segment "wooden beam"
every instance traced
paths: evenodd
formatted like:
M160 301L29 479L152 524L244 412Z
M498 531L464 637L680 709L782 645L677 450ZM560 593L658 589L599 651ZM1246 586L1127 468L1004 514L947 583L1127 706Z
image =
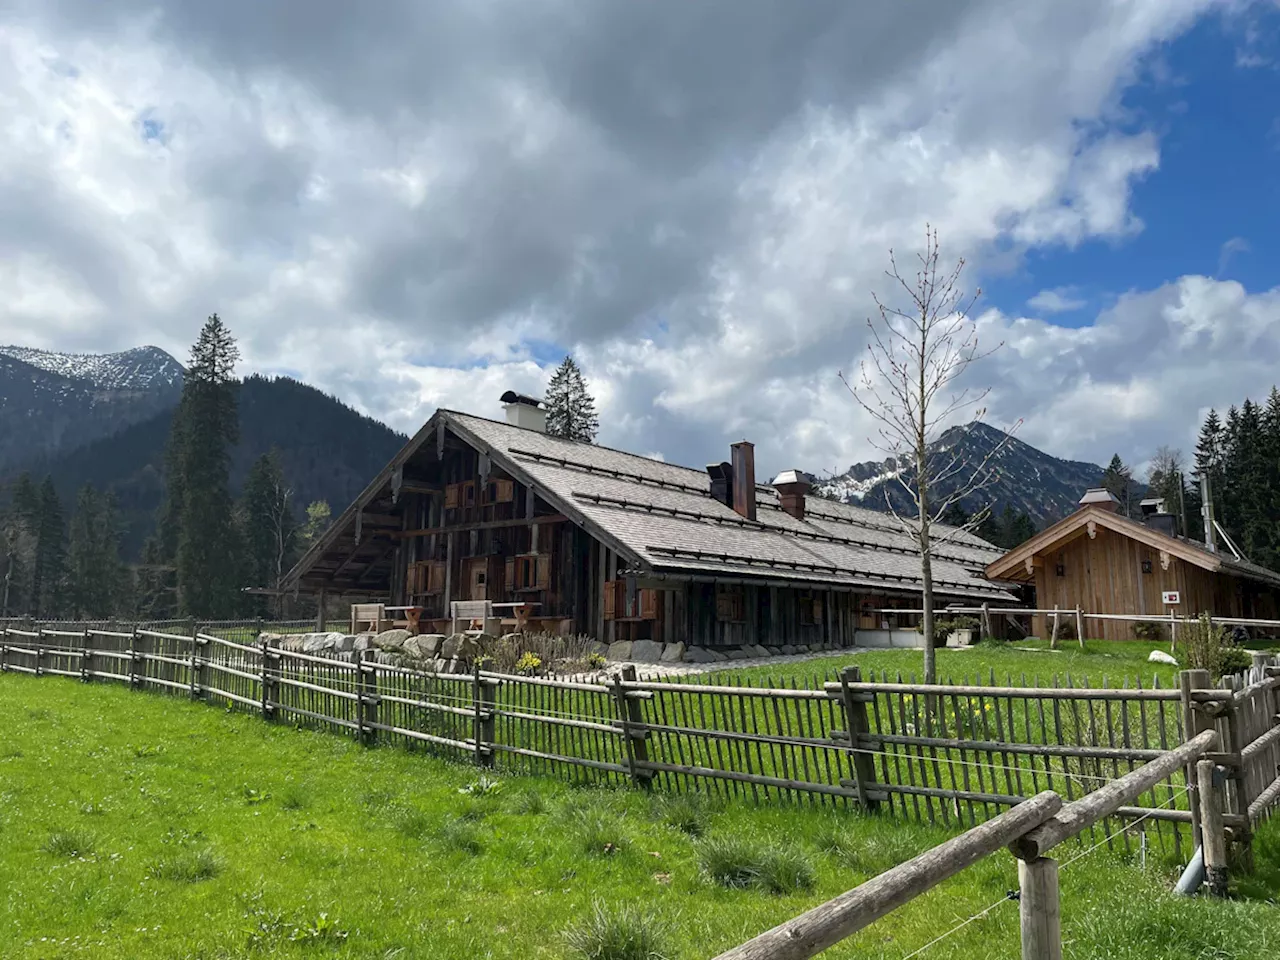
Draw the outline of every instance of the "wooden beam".
M393 532L391 536L395 539L404 539L427 535L520 527L536 524L553 524L567 522L568 518L559 514L537 516L531 519L525 518L467 523L438 527Z

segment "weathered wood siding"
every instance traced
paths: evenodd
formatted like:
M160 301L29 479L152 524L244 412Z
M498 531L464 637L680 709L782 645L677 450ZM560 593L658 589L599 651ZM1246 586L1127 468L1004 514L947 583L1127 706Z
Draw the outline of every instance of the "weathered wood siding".
M1238 578L1216 574L1167 554L1163 560L1159 551L1099 525L1093 538L1084 533L1060 548L1036 556L1035 579L1038 608L1047 609L1056 605L1065 609L1080 608L1089 613L1168 615L1171 611L1180 616L1194 616L1204 612L1223 617L1246 617L1246 593L1250 594L1248 607L1259 607L1258 601ZM1086 621L1086 635L1090 638L1114 640L1134 639L1134 624L1121 621ZM1033 634L1043 637L1049 636L1051 615L1038 615L1033 618ZM1178 591L1182 602L1172 609L1161 602L1164 591ZM1143 572L1144 560L1151 572Z

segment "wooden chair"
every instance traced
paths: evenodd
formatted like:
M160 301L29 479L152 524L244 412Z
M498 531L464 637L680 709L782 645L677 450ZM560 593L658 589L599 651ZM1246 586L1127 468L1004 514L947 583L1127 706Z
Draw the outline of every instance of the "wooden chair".
M391 621L386 617L385 604L379 603L369 603L365 604L352 604L351 609L351 617L350 630L352 635L364 632L366 625L368 630L376 633L391 628Z
M496 632L501 629L500 620L494 616L492 602L487 600L475 600L473 601L455 601L451 602L452 633L467 632ZM464 626L459 630L460 620Z

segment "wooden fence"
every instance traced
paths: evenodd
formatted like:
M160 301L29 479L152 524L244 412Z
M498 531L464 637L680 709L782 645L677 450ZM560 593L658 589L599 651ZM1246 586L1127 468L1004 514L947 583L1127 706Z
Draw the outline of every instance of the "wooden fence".
M509 676L477 671L467 675L433 674L376 659L370 650L353 659L290 652L247 637L248 630L190 625L186 630L59 625L30 630L7 628L0 649L0 669L122 683L258 713L266 718L352 735L365 743L396 742L489 767L626 783L669 791L883 808L908 818L970 828L1048 789L1073 803L1212 727L1226 746L1215 759L1230 773L1226 822L1242 840L1280 798L1277 668L1260 661L1249 686L1210 687L1207 676L1184 671L1182 686L1098 689L1085 685L1043 686L988 681L930 686L883 676L865 678L853 667L829 682L707 685L684 679L641 679L629 668L610 680ZM1184 859L1200 826L1190 795L1196 773L1188 766L1150 785L1133 803L1119 806L1096 829L1121 847L1149 844Z

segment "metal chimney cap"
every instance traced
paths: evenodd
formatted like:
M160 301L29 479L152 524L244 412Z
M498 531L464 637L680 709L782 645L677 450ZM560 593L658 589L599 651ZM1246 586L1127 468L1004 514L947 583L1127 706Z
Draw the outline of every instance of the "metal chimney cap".
M1113 504L1119 504L1120 501L1106 488L1089 488L1080 500L1078 504L1085 505L1098 503Z
M774 485L802 483L809 483L800 471L792 469L783 472L777 475L773 482Z

